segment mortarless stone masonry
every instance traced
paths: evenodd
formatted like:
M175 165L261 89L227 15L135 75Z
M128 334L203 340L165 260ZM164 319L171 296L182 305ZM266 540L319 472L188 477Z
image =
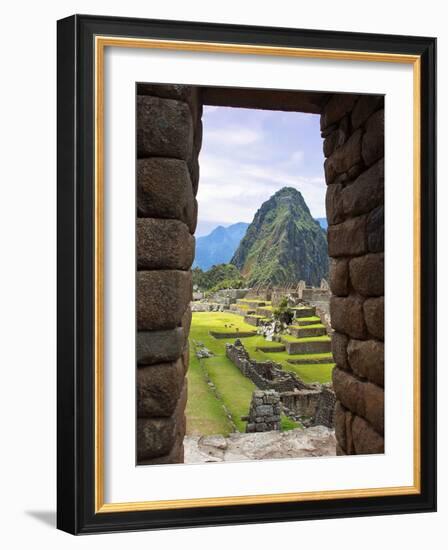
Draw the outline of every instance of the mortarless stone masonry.
M258 390L253 392L252 398L249 411L249 415L242 418L247 420L246 432L250 433L255 432L262 432L280 430L281 412L280 395L274 390Z
M195 198L199 175L197 163L202 133L201 119L202 105L198 98L197 89L187 86L139 84L137 90L137 327L137 461L141 464L183 462L183 440L185 433L185 409L187 391L185 375L188 367L188 335L190 323L191 278L190 269L194 256L194 233L197 220L197 203Z
M329 253L333 258L330 269L330 285L333 295L331 302L331 316L333 329L332 350L336 366L333 373L333 383L337 401L335 412L335 427L339 454L367 454L384 452L384 223L383 219L384 197L384 102L382 96L359 96L347 95L344 102L341 96L335 95L326 103L321 116L321 130L324 137L325 168L327 187L327 206Z
M234 344L226 343L226 355L244 375L248 377L259 389L268 392L272 391L279 396L279 400L284 411L288 416L305 419L315 425L323 425L333 429L333 413L335 402L335 396L331 387L317 383L311 384L306 384L292 372L283 371L281 366L271 361L261 362L251 359L243 344L238 338ZM270 422L260 421L264 426L254 431L268 431L273 429Z
M190 262L197 217L196 195L199 182L199 154L202 138L202 105L274 109L320 114L325 160L329 254L334 260L330 269L331 307L332 324L335 331L332 344L336 367L334 371L336 398L335 423L339 454L384 453L384 390L381 385L383 361L376 364L364 360L365 351L373 348L378 355L378 344L384 341L384 296L382 276L371 272L382 266L384 247L384 102L382 96L260 90L248 90L177 85L137 84L137 176L138 254L137 301L138 307L137 368L157 368L157 377L146 370L136 390L143 397L137 423L137 460L139 464L183 462L186 393L185 373L188 367L188 337L191 315L188 303L191 293ZM171 390L161 383L160 370L166 368L171 373L179 356L184 370L174 369L179 374L169 377L173 384L172 395L178 396L171 416L156 416L173 410L172 400L166 411L158 401ZM270 288L251 289L250 296L270 301L272 292ZM165 336L174 346L166 346ZM174 220L173 225L160 220ZM168 253L164 258L165 241ZM353 396L354 388L361 393Z

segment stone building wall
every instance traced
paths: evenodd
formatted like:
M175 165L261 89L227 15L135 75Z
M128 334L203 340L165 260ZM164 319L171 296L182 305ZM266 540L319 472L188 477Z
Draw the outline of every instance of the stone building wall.
M332 388L325 385L323 385L316 408L316 412L314 418L314 426L322 425L330 428L334 428L334 413L336 400L336 396Z
M327 186L326 201L329 254L332 258L330 269L331 305L331 323L335 332L332 338L332 350L337 367L333 370L333 386L336 394L335 425L339 454L367 454L384 452L384 193L384 102L382 96L360 96L348 94L332 96L324 107L321 116L321 131L324 138L325 174Z
M320 389L305 389L298 392L289 391L281 394L281 400L286 411L295 416L302 418L314 418L316 413L321 391Z
M279 394L274 390L268 390L264 391L258 390L253 393L248 416L242 419L247 420L246 431L248 433L280 430L281 424L281 407Z
M266 390L274 390L277 392L287 392L296 389L304 389L308 387L292 373L283 371L277 364L271 361L261 362L251 359L248 353L240 341L236 339L235 344L226 343L226 355L244 375L252 381L259 389Z
M335 396L331 387L317 383L307 384L292 372L283 371L280 366L273 362L259 362L250 358L249 354L240 340L236 340L234 344L226 343L226 356L234 363L244 376L248 377L259 389L275 391L278 395L284 411L288 416L309 419L313 425L323 425L333 429L333 415L335 403Z
M188 366L188 336L191 319L190 304L192 289L190 268L194 257L195 240L193 236L197 220L197 206L196 195L199 179L198 157L202 136L201 115L202 109L196 88L186 86L137 84L137 250L137 439L137 463L142 464L183 462L183 440L185 433L185 407L187 396L186 373Z

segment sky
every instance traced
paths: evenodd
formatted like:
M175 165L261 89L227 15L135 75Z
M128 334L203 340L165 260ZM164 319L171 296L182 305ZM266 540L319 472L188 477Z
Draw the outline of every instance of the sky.
M326 188L323 169L324 160L318 115L302 113L205 106L202 119L203 125L202 149L200 155L200 182L198 194L199 212L196 236L206 235L219 225L227 226L239 222L251 222L258 208L279 189L285 186L293 186L301 192L314 217L325 217L325 194Z

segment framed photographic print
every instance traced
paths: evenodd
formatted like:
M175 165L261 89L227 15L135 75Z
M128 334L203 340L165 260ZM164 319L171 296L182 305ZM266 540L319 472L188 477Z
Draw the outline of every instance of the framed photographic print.
M72 534L434 511L436 498L436 366L435 101L435 39L429 38L75 15L58 22L58 527Z

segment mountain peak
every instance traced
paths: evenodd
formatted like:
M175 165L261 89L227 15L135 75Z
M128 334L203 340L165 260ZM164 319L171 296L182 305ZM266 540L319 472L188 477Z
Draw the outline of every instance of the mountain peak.
M318 223L312 217L309 209L300 191L293 187L283 187L262 204L255 216L231 261L248 279L249 285L262 284L279 284L297 282L302 279L308 284L318 286L322 278L328 275L328 261L326 235Z

